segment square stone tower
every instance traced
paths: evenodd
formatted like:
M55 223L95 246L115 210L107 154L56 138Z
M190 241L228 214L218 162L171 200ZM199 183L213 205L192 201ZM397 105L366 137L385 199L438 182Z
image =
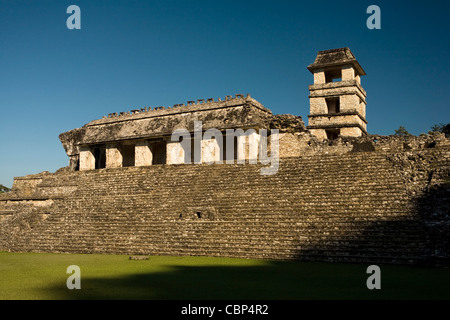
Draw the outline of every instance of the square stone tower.
M340 136L359 136L367 134L366 128L367 122L365 118L366 100L366 92L361 86L361 82L360 77L366 74L348 47L335 49L319 51L314 62L306 68L314 75L314 84L309 86L310 96L310 113L308 116L308 128L312 134L316 136L320 139L327 139L332 140Z

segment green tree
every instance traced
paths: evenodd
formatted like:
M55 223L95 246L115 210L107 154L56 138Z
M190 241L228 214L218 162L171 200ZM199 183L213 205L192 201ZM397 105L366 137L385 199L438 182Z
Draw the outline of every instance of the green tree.
M446 137L450 137L450 123L446 124L443 128L442 131L445 135Z
M401 126L396 130L395 131L395 135L400 136L404 136L409 135L409 132L404 128L406 127Z
M431 131L428 132L430 133L435 132L439 132L444 133L448 138L450 135L450 123L446 124L440 123L441 124L436 124L431 127Z
M11 189L0 184L0 193L3 193L11 191Z

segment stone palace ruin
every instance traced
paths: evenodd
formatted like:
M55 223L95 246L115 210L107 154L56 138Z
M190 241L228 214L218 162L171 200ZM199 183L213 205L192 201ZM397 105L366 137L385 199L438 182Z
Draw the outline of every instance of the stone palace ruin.
M108 253L158 255L194 255L301 260L446 265L449 261L449 203L450 141L442 134L415 136L381 136L367 133L366 94L360 83L365 72L348 48L319 51L315 60L308 68L315 82L309 86L310 110L307 127L300 116L274 114L251 96L241 94L215 99L198 99L169 107L137 108L128 112L112 113L60 135L60 139L69 159L69 165L53 173L45 172L15 178L12 192L0 194L0 250L26 252Z

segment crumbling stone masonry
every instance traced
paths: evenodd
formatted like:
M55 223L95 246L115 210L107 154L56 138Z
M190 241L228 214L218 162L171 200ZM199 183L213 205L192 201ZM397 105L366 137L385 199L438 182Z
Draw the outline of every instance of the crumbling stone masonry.
M114 168L132 166L144 166L158 164L180 164L194 162L193 155L187 156L186 141L171 141L172 134L177 130L185 130L190 133L192 137L182 136L193 141L188 146L201 148L202 157L198 162L207 163L225 160L226 148L232 148L237 159L248 159L259 152L249 150L249 145L256 145L249 142L259 142L259 130L264 129L269 130L273 128L275 122L288 118L295 122L295 126L290 127L297 131L304 131L305 127L300 117L288 116L273 116L271 111L252 98L238 93L235 97L228 96L223 100L205 99L198 99L196 103L192 101L188 101L187 105L177 104L172 107L166 107L135 109L130 112L125 112L110 114L102 119L92 121L81 128L75 129L61 134L60 139L69 157L69 169L82 171L105 168ZM220 146L217 142L218 137L214 136L202 140L199 146L194 145L194 124L200 122L202 133L215 130L223 136L223 142ZM225 142L230 130L242 130L247 135L237 135L229 146Z
M320 51L315 61L309 68L314 75L314 84L310 88L311 109L308 128L299 116L276 115L248 95L227 96L223 99L200 99L171 107L141 108L109 115L78 128L61 134L60 139L69 158L69 165L53 173L46 172L15 178L11 193L0 194L0 250L26 252L111 253L134 255L190 255L322 261L449 265L450 140L442 134L419 136L384 136L367 134L365 124L365 95L358 78L365 74L348 48ZM260 169L266 165L252 160L259 157L259 142L249 147L249 141L262 142L262 130L275 131L279 133L268 145L268 153L275 153L273 142L278 142L279 165L276 174L262 175ZM231 137L230 129L246 131L247 135L235 136L221 144L213 133ZM194 144L202 149L201 159L195 159L186 146ZM172 141L170 135L177 129L185 129L182 141ZM193 140L198 120L202 123L201 140ZM228 149L236 156L231 162L222 161ZM341 75L342 82L329 81Z

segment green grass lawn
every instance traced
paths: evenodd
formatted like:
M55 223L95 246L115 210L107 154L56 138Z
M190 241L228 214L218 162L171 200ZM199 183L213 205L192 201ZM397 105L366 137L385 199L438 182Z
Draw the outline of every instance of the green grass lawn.
M124 255L17 253L0 252L0 299L172 299L214 299L271 299L449 299L450 269L381 265L381 290L368 290L365 282L370 275L365 273L368 265L294 262L223 258L150 256L149 260L135 261ZM81 270L81 290L69 290L66 285L66 281L69 276L66 272L68 265L78 265Z

